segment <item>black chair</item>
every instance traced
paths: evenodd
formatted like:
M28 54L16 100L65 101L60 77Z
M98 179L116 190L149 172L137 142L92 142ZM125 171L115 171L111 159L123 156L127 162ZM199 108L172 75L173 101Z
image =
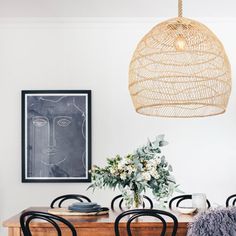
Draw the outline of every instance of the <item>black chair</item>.
M132 236L131 224L133 220L134 220L139 217L148 216L155 217L162 222L162 230L160 236L165 236L166 234L167 227L167 223L165 219L167 217L171 218L173 221L172 231L171 236L176 236L178 227L178 221L176 217L172 214L168 212L160 210L152 209L135 209L133 210L129 210L122 213L116 218L114 227L115 233L116 236L120 236L119 225L121 219L126 216L131 215L127 221L126 223L126 227L128 236Z
M236 194L234 194L230 196L226 199L226 207L232 206L236 206Z
M179 207L179 206L182 201L192 199L192 195L191 194L187 194L185 195L180 195L172 198L169 202L169 208L172 209L174 204L175 207ZM211 205L209 201L210 200L206 200L207 206L208 209L209 207L210 209Z
M50 207L52 208L56 207L53 205L57 204L57 206L55 206L61 208L63 202L67 200L76 200L80 202L85 202L83 201L90 202L92 201L87 197L83 195L75 194L66 194L68 195L63 195L56 198L51 202Z
M124 202L123 196L121 195L117 195L119 196L114 197L111 202L111 208L114 212L115 203L116 201L119 202L118 205L120 210L123 210L123 207L122 206ZM153 203L151 199L145 195L143 197L144 202L143 200L143 208L147 208L152 209L153 207ZM149 204L149 207L146 206L145 201Z
M27 212L23 212L20 217L20 223L22 231L24 236L32 236L30 226L30 222L34 219L38 219L43 220L50 223L52 225L53 225L56 231L58 236L62 236L62 232L58 224L58 223L62 223L68 227L70 229L71 233L72 236L78 236L74 227L70 222L63 218L62 217L47 213L43 212L35 211L25 211Z

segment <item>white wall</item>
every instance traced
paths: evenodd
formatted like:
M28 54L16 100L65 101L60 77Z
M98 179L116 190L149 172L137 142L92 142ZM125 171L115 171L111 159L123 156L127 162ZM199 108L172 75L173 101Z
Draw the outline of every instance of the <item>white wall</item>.
M145 1L141 0L98 0L69 0L45 0L0 0L0 17L158 17L172 17L177 15L177 10L178 0L149 0ZM198 17L235 17L235 12L236 4L235 0L228 0L225 2L221 0L190 0L186 1L183 1L183 10L185 16Z
M75 183L21 183L21 108L20 91L26 89L92 89L92 164L105 165L105 159L118 153L125 154L146 142L147 138L153 138L158 134L164 133L170 144L163 151L169 161L173 166L176 179L181 189L187 192L205 192L212 202L223 204L227 195L236 192L236 149L236 90L234 85L227 112L223 115L198 119L171 119L148 117L137 115L134 111L128 91L128 66L133 50L140 39L159 19L88 19L29 19L0 19L0 99L1 115L0 119L1 129L0 138L1 142L0 149L0 222L25 208L32 206L47 206L53 198L61 194L70 193L78 193L85 194L103 205L108 205L114 193L108 190L92 192L86 190L89 184ZM219 37L225 46L234 72L236 68L236 34L232 33L236 23L236 19L199 19L208 25ZM0 235L6 235L6 230L1 230Z

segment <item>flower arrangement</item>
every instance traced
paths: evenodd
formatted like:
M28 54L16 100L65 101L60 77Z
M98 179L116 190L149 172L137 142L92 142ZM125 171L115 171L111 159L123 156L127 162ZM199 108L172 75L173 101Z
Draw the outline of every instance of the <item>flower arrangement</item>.
M145 192L147 188L151 189L153 194L158 200L165 199L171 196L177 186L171 173L173 168L168 163L163 155L161 155L161 148L169 143L164 140L164 135L159 135L152 143L149 139L147 144L135 150L133 154L129 154L123 157L118 155L114 158L107 159L107 166L101 168L94 165L91 171L93 184L88 187L94 189L107 187L115 189L117 186L121 191L127 207L133 206L137 208L141 200L141 195Z

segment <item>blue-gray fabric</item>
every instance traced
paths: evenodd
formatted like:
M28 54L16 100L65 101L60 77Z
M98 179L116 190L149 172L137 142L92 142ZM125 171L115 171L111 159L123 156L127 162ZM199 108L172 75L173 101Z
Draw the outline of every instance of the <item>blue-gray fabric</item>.
M197 215L196 216L193 222L189 224L188 234L186 235L191 236L236 236L236 207L233 207L229 208L224 208L210 209L205 212L201 213Z

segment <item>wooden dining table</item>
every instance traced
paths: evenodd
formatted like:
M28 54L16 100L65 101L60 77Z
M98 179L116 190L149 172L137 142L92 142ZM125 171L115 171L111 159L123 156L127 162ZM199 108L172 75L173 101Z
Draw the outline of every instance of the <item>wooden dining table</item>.
M114 223L116 218L122 211L112 211L110 210L108 214L104 215L94 216L62 216L73 224L76 229L78 236L114 236ZM153 218L151 217L144 217L141 219L139 219L132 223L132 229L133 235L142 236L157 236L161 229L162 224ZM41 220L35 220L31 222L31 228L34 236L56 236L56 232L54 231L53 226L46 222ZM3 222L3 226L8 228L8 236L23 236L21 231L19 219L22 212L21 212L8 219ZM193 221L193 215L189 215L181 214L176 212L172 212L177 218L179 223L178 226L177 236L186 236L187 232L188 224ZM24 210L27 211L37 211L48 212L49 208L47 207L31 207ZM171 227L174 225L171 219L166 218L167 224L167 232L166 236L171 236ZM125 222L121 222L120 226L120 230L121 236L127 235ZM70 231L62 224L60 226L62 230L63 236L71 236Z

